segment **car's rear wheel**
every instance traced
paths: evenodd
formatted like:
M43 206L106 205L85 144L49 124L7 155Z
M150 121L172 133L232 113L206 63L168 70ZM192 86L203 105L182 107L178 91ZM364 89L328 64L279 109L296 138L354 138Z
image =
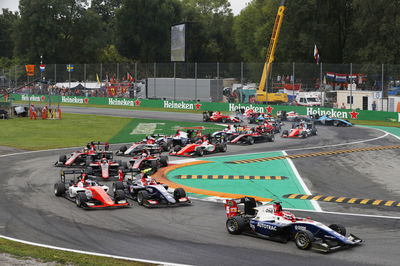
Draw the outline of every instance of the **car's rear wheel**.
M246 138L246 143L249 145L253 145L254 143L254 138L250 136Z
M186 197L186 193L184 189L182 188L176 188L174 191L174 197L177 201L178 200L181 198L182 198Z
M203 121L206 122L210 120L210 118L208 114L207 113L203 113Z
M57 182L54 186L54 192L56 196L61 196L65 193L66 187L65 189L65 184L62 182L61 181Z
M310 231L306 230L302 231L300 231L296 233L295 237L295 241L296 245L299 249L305 250L310 249L314 240L314 236L313 235Z
M234 234L236 235L241 234L246 224L245 218L244 218L240 216L233 216L235 217L230 217L226 222L226 226L227 230L230 234Z
M303 138L307 138L307 132L303 131L301 133L301 137Z
M146 190L142 190L138 192L137 197L137 201L139 205L143 205L145 203L143 202L149 199L149 197L148 192Z
M60 155L59 158L59 162L65 163L67 160L67 159L66 155Z
M174 147L174 151L176 152L180 151L181 147L182 146L176 145Z
M340 234L344 236L346 236L346 229L343 225L339 224L333 224L329 225L329 227L330 228Z
M123 153L128 149L126 145L124 145L120 147L119 150L122 154Z
M226 117L225 119L224 117L221 121L222 123L226 123L227 121Z
M168 156L160 156L160 163L162 167L164 167L168 166Z
M89 167L86 168L86 173L89 175L93 175L93 168L89 166Z
M219 143L218 145L217 143L217 148L219 152L225 152L227 151L227 147L226 143Z
M112 189L113 193L117 193L115 192L119 190L124 190L124 186L123 182L119 181L118 181L114 183L113 182Z
M195 150L195 154L200 157L202 157L204 154L204 152L202 148L201 147L197 147Z
M287 130L283 130L282 132L282 136L288 137L287 136L289 135L289 131Z
M86 206L87 198L85 193L84 192L80 192L76 194L75 200L77 207L82 207Z
M333 126L337 126L336 127L340 125L340 121L336 120L333 121Z

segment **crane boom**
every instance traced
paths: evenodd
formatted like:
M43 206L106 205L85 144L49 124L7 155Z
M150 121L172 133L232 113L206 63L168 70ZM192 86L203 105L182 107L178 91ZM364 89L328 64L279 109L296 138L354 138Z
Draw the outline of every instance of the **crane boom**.
M266 57L263 68L263 71L259 85L256 95L256 100L260 102L267 102L267 90L266 86L268 77L271 70L271 66L274 60L275 52L283 20L285 9L286 9L285 4L285 0L282 0L277 13L273 29L271 38L269 44Z

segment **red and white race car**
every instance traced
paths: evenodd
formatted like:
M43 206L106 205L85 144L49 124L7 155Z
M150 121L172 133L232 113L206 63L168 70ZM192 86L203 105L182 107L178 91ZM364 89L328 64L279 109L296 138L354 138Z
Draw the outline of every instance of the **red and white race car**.
M286 130L282 130L282 136L280 137L287 138L306 138L310 136L314 136L317 135L317 130L314 124L315 123L311 123L302 122L298 123L293 123L292 128L290 131Z
M222 114L218 111L215 112L211 111L206 111L208 112L203 112L203 121L206 122L212 122L231 123L240 123L241 121L241 119L239 117L235 116L224 115Z
M65 198L71 201L75 201L76 205L79 207L87 209L114 208L119 208L128 207L129 203L126 199L124 191L116 191L113 198L108 195L109 187L98 183L94 180L90 180L86 174L79 170L65 170L61 172L61 180L54 185L54 192L56 196ZM75 177L67 182L66 174L70 174ZM76 179L76 175L78 175Z
M163 156L149 153L144 150L142 154L135 156L129 160L128 166L127 166L129 170L136 171L140 171L151 168L152 172L156 172L159 168L168 166L168 156Z
M53 165L60 167L84 167L89 165L93 160L102 158L102 157L106 156L106 158L110 158L110 153L112 157L112 153L108 151L109 149L109 145L106 141L105 143L99 142L90 142L81 150L76 151L70 154L69 156L65 155L60 155L58 161ZM104 147L100 146L103 145Z
M103 157L102 159L94 161L89 164L86 169L86 173L91 177L99 177L103 179L118 178L119 178L120 174L127 168L127 162L122 162L121 160L117 160L117 161Z
M275 139L273 130L275 129L272 126L267 123L265 123L265 124L257 126L248 131L237 136L232 139L231 139L229 143L234 144L246 144L251 145L257 142L273 142Z
M187 145L180 149L175 150L169 153L170 155L181 156L202 156L205 154L215 153L220 152L226 152L227 150L227 146L225 142L211 141L205 137L203 139L199 140L195 143L192 143Z

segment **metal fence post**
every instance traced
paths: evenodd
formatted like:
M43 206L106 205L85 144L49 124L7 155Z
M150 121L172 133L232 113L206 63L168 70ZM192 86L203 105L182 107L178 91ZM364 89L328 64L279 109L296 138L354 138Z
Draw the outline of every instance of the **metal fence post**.
M137 81L137 62L135 62L135 67L134 65L135 72L134 77L136 83Z
M324 93L326 93L325 89L324 87L324 91L323 93L322 84L323 84L322 81L323 76L322 71L322 62L320 62L320 87L319 87L321 91L321 105L324 106L325 106L325 97Z
M382 64L382 68L381 81L381 111L384 111L383 105L384 97L384 88L383 90L384 86L384 64Z
M87 79L86 74L86 62L84 65L84 86L86 90L86 77Z
M174 62L174 100L176 100L176 62Z
M119 84L119 63L117 63L117 81Z
M352 88L353 90L352 77L352 63L350 63L350 109L352 109L353 101Z
M197 101L198 100L197 97L197 62L195 62L195 100Z
M244 65L242 61L241 64L241 73L240 84L243 85L243 76L244 70L243 69Z
M57 78L56 80L57 76L57 73L56 68L57 70L56 64L54 64L54 82L56 85L57 82Z
M15 71L14 75L15 81L14 79L15 83L14 81L15 84L15 87L13 88L17 88L17 65L14 66L14 71Z
M156 63L154 63L154 97L155 99L157 94L156 93L157 86L156 88Z
M292 95L294 99L294 94L295 94L294 90L295 80L295 62L293 62L292 65L292 73L293 79L291 80L292 84Z

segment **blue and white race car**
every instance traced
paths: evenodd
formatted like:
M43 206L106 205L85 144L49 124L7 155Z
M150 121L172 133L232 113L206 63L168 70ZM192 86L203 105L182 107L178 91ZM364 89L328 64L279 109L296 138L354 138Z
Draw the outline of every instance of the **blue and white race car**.
M344 226L337 224L332 224L328 226L316 221L314 221L309 218L302 218L296 217L291 213L283 210L279 201L272 204L257 206L255 199L250 197L240 198L242 199L226 200L225 206L227 217L226 225L227 231L231 234L244 234L281 242L285 243L290 240L294 240L298 249L306 250L311 248L323 252L330 252L347 247L355 246L362 243L361 239L351 234L347 234ZM244 212L240 211L237 204L244 203Z
M330 117L329 115L324 115L315 119L315 123L323 125L341 126L351 126L354 125L350 122L346 120L337 118Z

